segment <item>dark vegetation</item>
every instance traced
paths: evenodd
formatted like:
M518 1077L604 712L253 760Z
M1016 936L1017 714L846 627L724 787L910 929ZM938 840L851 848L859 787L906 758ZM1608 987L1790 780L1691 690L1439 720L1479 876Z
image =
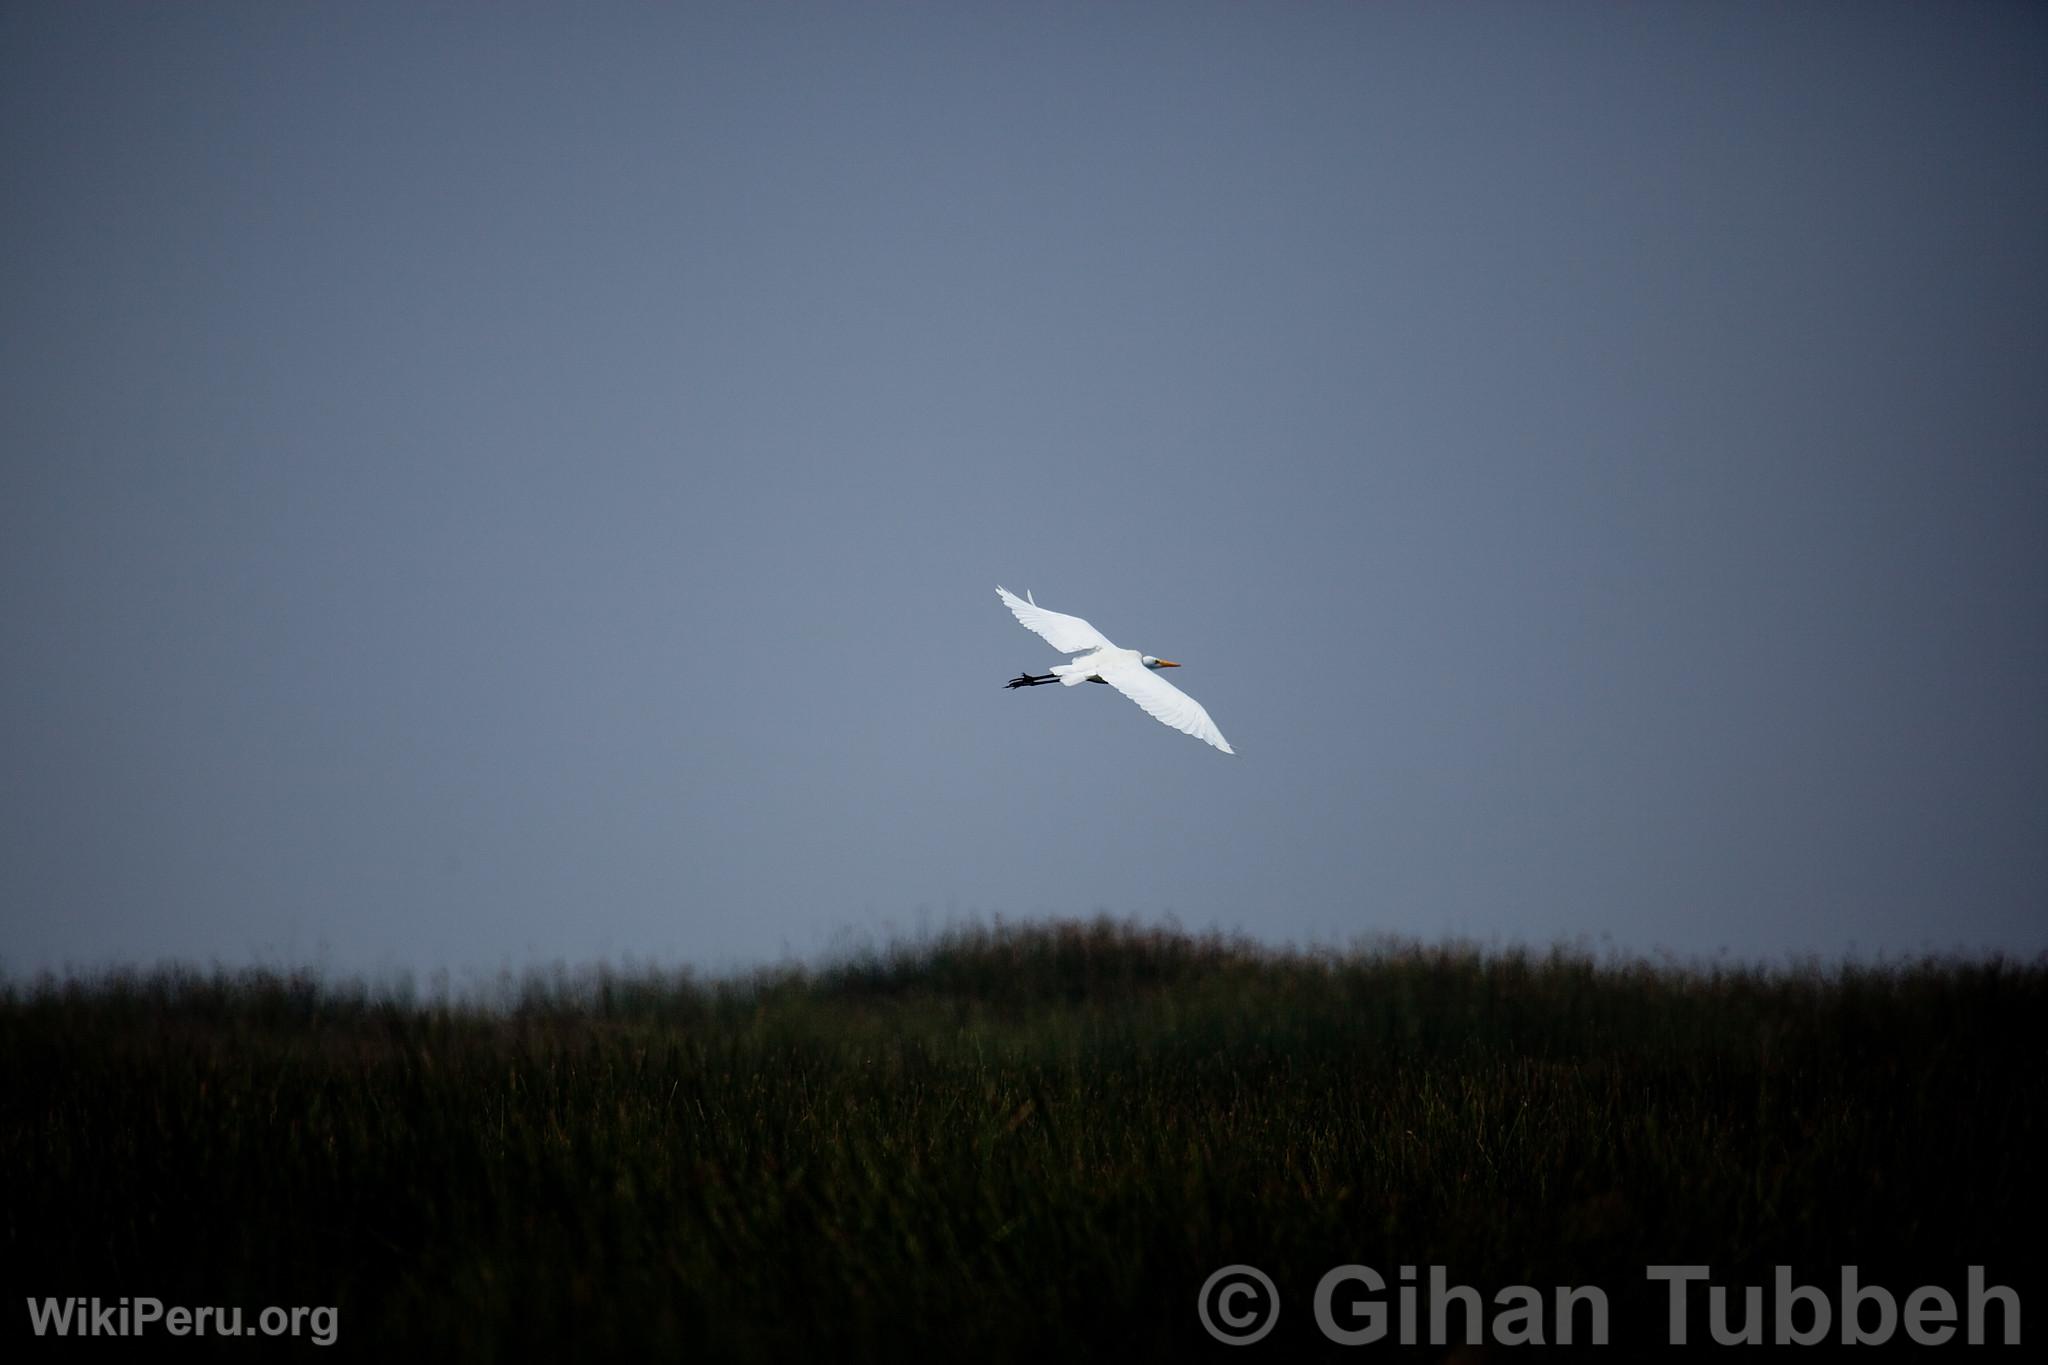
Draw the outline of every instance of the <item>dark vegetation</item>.
M1438 1265L1474 1287L1600 1285L1611 1296L1616 1360L1663 1340L1664 1288L1644 1281L1647 1264L1705 1262L1719 1284L1768 1284L1777 1263L1831 1286L1845 1262L1900 1293L1932 1281L1959 1293L1972 1263L2048 1314L2043 1252L2048 967L1946 960L1876 967L1706 969L1399 945L1339 956L1274 953L1234 941L1100 923L966 931L817 969L715 983L660 973L535 977L494 1002L435 1000L279 975L157 973L13 986L0 995L0 1169L6 1172L4 1341L25 1342L24 1296L153 1295L168 1304L337 1305L340 1347L386 1355L725 1358L1172 1359L1212 1352L1193 1311L1198 1285L1221 1264L1249 1261L1274 1277L1286 1308L1273 1338L1230 1359L1281 1359L1321 1350L1308 1300L1331 1265ZM221 1356L271 1359L293 1343L214 1342Z

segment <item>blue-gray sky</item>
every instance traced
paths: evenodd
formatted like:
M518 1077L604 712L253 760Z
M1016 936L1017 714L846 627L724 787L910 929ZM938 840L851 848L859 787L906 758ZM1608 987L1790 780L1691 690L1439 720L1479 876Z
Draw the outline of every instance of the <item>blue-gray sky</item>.
M955 918L1109 912L1308 944L1377 933L1764 957L2048 945L2048 9L2025 4L48 5L0 9L0 962L8 971L171 958L374 970L632 959L732 965ZM1161 727L1105 688L1003 691L1004 679L1058 659L999 607L997 581L1169 658L1239 751L1233 759Z

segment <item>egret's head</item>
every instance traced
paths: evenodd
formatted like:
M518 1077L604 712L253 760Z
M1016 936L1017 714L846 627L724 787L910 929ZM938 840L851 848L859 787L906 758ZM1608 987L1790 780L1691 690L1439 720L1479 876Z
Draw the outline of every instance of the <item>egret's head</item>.
M1145 654L1142 658L1143 665L1150 669L1172 668L1182 666L1175 662L1161 659Z

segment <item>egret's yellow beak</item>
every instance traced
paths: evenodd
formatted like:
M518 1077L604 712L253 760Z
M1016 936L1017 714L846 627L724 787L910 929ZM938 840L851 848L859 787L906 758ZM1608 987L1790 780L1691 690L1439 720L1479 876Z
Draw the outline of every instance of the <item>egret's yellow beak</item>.
M1173 661L1162 659L1158 661L1158 667L1162 668L1179 667L1181 665Z

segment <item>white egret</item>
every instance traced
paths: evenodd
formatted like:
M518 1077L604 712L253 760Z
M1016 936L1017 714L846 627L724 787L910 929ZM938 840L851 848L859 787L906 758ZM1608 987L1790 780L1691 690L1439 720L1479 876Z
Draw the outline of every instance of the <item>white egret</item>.
M1028 593L1022 600L998 585L997 594L1019 622L1061 652L1081 656L1042 675L1021 674L1006 685L1013 689L1059 682L1066 686L1089 682L1109 684L1162 723L1210 744L1227 754L1235 752L1200 704L1158 675L1156 670L1182 666L1174 662L1116 646L1084 619L1040 608Z

